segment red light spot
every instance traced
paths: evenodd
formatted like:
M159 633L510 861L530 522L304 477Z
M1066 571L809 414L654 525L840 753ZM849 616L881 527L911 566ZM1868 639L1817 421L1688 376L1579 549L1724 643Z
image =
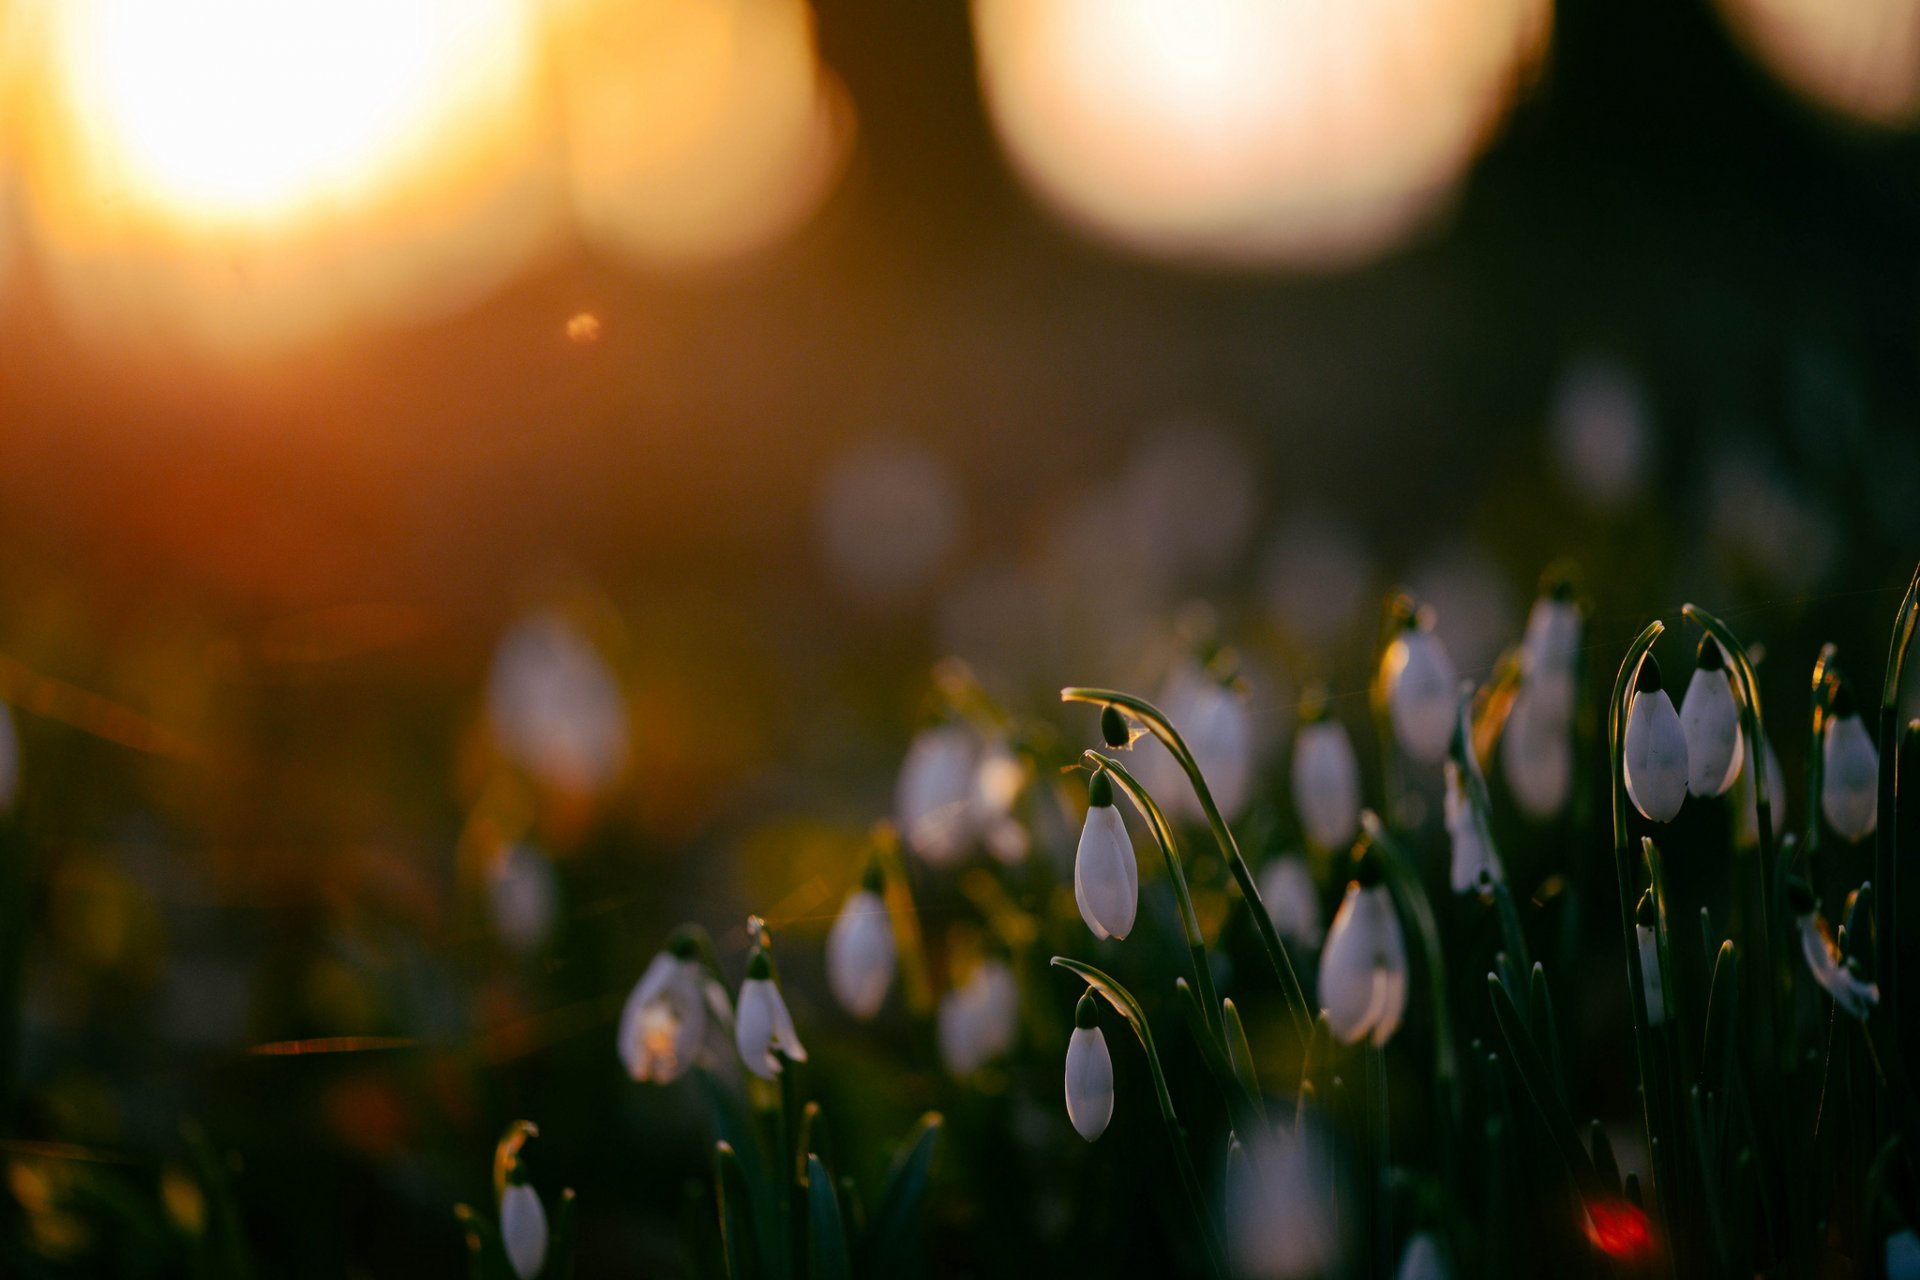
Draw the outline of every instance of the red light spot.
M1625 1261L1642 1261L1652 1256L1654 1244L1647 1215L1642 1209L1626 1201L1605 1201L1587 1204L1586 1234L1594 1246L1611 1257Z

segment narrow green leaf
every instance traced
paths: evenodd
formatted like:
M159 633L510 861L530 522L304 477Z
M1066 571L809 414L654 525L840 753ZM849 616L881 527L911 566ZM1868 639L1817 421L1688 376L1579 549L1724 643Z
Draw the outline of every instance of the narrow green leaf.
M840 1210L830 1174L818 1155L808 1155L807 1160L808 1243L809 1276L814 1280L851 1280L851 1265Z
M1547 1068L1530 1036L1511 995L1494 974L1488 974L1488 984L1496 1020L1509 1047L1512 1068L1520 1078L1532 1100L1549 1137L1562 1157L1568 1172L1583 1196L1593 1198L1601 1189L1590 1158L1576 1135L1572 1120L1554 1087Z
M723 1140L715 1143L715 1178L720 1230L728 1280L754 1280L760 1273L751 1197L740 1158L731 1145Z
M1252 1052L1242 1019L1234 1002L1229 998L1223 1001L1222 1008L1228 1058L1234 1073L1247 1093L1264 1112L1261 1100L1262 1096Z
M1566 1074L1562 1056L1555 1012L1543 965L1537 961L1532 966L1529 990L1531 1032L1536 1042L1546 1045L1545 1056L1552 1069L1553 1081L1564 1105L1567 1098Z
M1712 972L1702 1051L1700 1082L1723 1106L1729 1095L1729 1078L1733 1065L1734 1032L1739 992L1739 965L1737 949L1730 938L1720 946Z
M919 1274L923 1267L918 1240L919 1221L943 1118L937 1111L924 1115L894 1161L893 1169L879 1203L874 1210L860 1248L860 1274L873 1280L885 1280Z

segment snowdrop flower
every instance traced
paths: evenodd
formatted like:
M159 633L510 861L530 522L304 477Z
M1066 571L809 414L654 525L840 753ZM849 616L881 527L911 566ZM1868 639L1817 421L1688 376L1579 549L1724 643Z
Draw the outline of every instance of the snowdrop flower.
M1643 994L1649 1026L1658 1027L1666 1021L1666 1007L1657 933L1657 910L1650 888L1641 898L1636 910L1635 923L1636 942L1640 961Z
M893 978L896 962L896 945L891 922L883 897L884 881L878 866L869 866L859 889L849 895L829 934L826 951L828 978L837 999L850 1014L861 1020L873 1018L880 1008Z
M943 1060L953 1076L968 1076L988 1062L1010 1050L1017 1032L1018 992L1013 974L1003 961L989 959L978 965L966 981L943 996L938 1013L938 1040Z
M1409 619L1383 655L1382 666L1390 716L1397 741L1411 759L1429 764L1438 762L1445 754L1454 730L1456 710L1456 673L1450 657L1432 629L1430 615Z
M979 746L973 733L964 725L952 723L925 729L913 739L896 785L895 809L899 828L908 847L932 866L949 865L964 853L975 836L975 771Z
M1430 1233L1420 1232L1412 1236L1407 1243L1394 1274L1394 1280L1447 1280L1451 1273L1445 1263L1438 1243Z
M1521 682L1501 736L1500 751L1503 772L1518 807L1536 822L1557 816L1570 795L1573 767L1572 735L1577 696L1576 675L1582 620L1570 586L1563 578L1533 603L1520 648Z
M1401 928L1388 889L1382 881L1375 855L1368 851L1359 857L1354 878L1349 884L1329 930L1320 959L1318 985L1320 1001L1335 1036L1348 1045L1367 1038L1377 1046L1384 1046L1400 1025L1407 999L1408 967Z
M1351 740L1343 724L1327 715L1323 703L1313 710L1297 735L1292 766L1293 797L1307 838L1318 849L1329 850L1345 847L1358 831L1360 800L1360 770Z
M988 851L1001 863L1011 865L1024 859L1029 849L1028 832L1015 815L1014 808L1027 780L1027 768L1005 741L995 741L981 751L975 770L973 804L978 832Z
M551 863L536 849L517 843L504 850L489 872L488 899L494 925L502 940L516 952L526 953L537 949L550 935L557 912L558 887Z
M630 1077L639 1082L670 1083L692 1065L717 1065L720 1059L716 1044L732 1031L732 1015L724 989L702 965L693 933L683 931L675 935L669 949L656 956L630 994L620 1017L617 1048Z
M1104 770L1094 774L1089 786L1089 807L1075 857L1074 878L1075 899L1084 920L1097 938L1124 939L1134 926L1138 902L1138 871L1133 847L1113 798L1112 783Z
M1688 777L1687 742L1678 715L1662 685L1658 662L1650 652L1644 657L1636 678L1636 688L1629 705L1625 735L1624 768L1626 791L1638 810L1651 821L1667 822L1677 815L1685 799Z
M548 1224L542 1203L537 1193L526 1181L523 1166L516 1160L509 1169L500 1202L499 1227L502 1244L515 1274L522 1280L531 1280L540 1273L544 1264L548 1243Z
M1066 1056L1065 1079L1065 1100L1069 1116L1075 1128L1086 1141L1093 1142L1101 1136L1110 1121L1114 1104L1114 1077L1112 1060L1102 1031L1096 1024L1097 1000L1090 991L1082 995L1076 1009L1076 1026L1071 1036Z
M590 642L560 613L540 612L515 624L502 636L495 654L488 689L488 708L494 735L502 751L548 785L568 791L592 793L612 782L626 762L628 745L624 703L616 677Z
M1889 1280L1920 1280L1920 1240L1912 1229L1906 1229L1889 1235L1885 1242L1885 1274Z
M1787 824L1787 796L1785 779L1777 754L1769 741L1763 741L1766 785L1771 817L1772 838L1777 842L1784 836ZM1752 847L1758 843L1757 795L1753 785L1752 743L1744 745L1745 762L1739 777L1738 838L1742 847Z
M1222 816L1230 822L1243 812L1250 797L1254 761L1253 730L1242 696L1194 662L1183 663L1168 681L1158 706L1188 747ZM1157 739L1142 758L1141 780L1167 815L1197 822L1205 818L1188 778L1170 752Z
M1278 933L1287 941L1311 949L1318 949L1324 936L1318 891L1307 863L1299 856L1287 855L1272 860L1262 870L1258 886L1261 898Z
M1743 761L1740 713L1720 647L1710 635L1702 637L1695 669L1683 697L1680 716L1688 763L1687 791L1702 798L1722 795L1732 786Z
M1521 663L1524 682L1537 694L1541 710L1570 722L1575 711L1577 666L1583 625L1582 614L1571 582L1563 576L1557 576L1531 606L1521 645Z
M1795 916L1803 955L1813 977L1843 1011L1863 1022L1881 999L1877 984L1859 978L1856 966L1843 957L1829 930L1827 923L1819 914L1811 894L1804 883L1794 880L1788 884L1789 904Z
M1288 1128L1266 1129L1253 1135L1227 1167L1225 1191L1226 1220L1233 1273L1262 1280L1298 1280L1323 1274L1336 1258L1338 1243L1328 1154L1316 1130L1310 1126L1297 1133Z
M1444 766L1444 817L1451 844L1450 883L1455 894L1472 891L1485 896L1491 894L1494 885L1503 879L1502 871L1484 820L1473 804L1467 789L1465 775L1456 761L1449 759Z
M1877 798L1879 763L1877 751L1857 710L1851 688L1843 683L1833 701L1822 742L1823 772L1820 805L1830 827L1850 842L1859 842L1873 833L1877 824Z
M750 1071L766 1080L774 1080L782 1070L777 1053L795 1061L806 1061L807 1054L798 1037L791 1015L773 978L771 960L764 948L756 946L749 961L748 973L738 998L735 1027L736 1044L743 1062Z
M17 735L10 709L6 703L0 701L0 815L10 811L17 799L19 780L19 747Z

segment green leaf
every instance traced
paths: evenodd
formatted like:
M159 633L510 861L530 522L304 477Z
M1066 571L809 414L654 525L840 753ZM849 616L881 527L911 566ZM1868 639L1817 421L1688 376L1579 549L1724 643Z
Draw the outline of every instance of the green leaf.
M943 1118L938 1112L928 1112L920 1121L898 1155L880 1201L875 1208L860 1248L860 1274L873 1280L887 1280L919 1273L922 1268L918 1235L920 1216Z
M1258 1105L1262 1097L1249 1040L1241 1016L1231 998L1222 1001L1223 1021L1228 1057L1231 1068L1250 1098Z
M1721 944L1713 967L1705 1025L1700 1077L1700 1084L1724 1106L1728 1098L1733 1059L1734 1030L1739 991L1739 960L1734 943L1729 938Z
M1199 999L1183 977L1176 980L1176 988L1193 1037L1222 1096L1236 1130L1251 1133L1259 1131L1255 1126L1262 1121L1258 1101L1236 1072L1219 1042L1214 1040ZM1223 1007L1232 1008L1229 1001Z
M732 1146L724 1140L715 1143L715 1178L720 1230L728 1280L749 1280L760 1272L753 1222L752 1201L740 1158Z
M807 1160L808 1245L809 1276L814 1280L850 1280L851 1264L840 1211L831 1177L819 1155L808 1155Z
M1546 1057L1552 1069L1553 1079L1564 1106L1567 1097L1566 1075L1561 1052L1555 1012L1543 965L1536 961L1532 966L1529 992L1531 1033L1537 1042L1545 1043Z
M552 1242L542 1280L570 1280L574 1272L574 1256L577 1244L576 1195L572 1188L564 1188L561 1195L551 1236Z
M1488 984L1496 1020L1509 1047L1512 1069L1518 1074L1532 1100L1549 1137L1554 1144L1581 1194L1592 1200L1602 1190L1590 1158L1576 1135L1572 1121L1552 1082L1548 1071L1510 994L1495 974L1488 974Z

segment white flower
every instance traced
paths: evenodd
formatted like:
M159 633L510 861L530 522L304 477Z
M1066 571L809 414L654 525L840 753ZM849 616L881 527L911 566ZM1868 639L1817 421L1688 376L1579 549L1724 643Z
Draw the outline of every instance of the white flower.
M1532 690L1539 712L1570 724L1574 713L1577 691L1575 682L1582 630L1582 616L1569 584L1561 581L1535 600L1530 610L1521 645L1523 687Z
M1258 886L1262 901L1276 930L1285 940L1309 948L1319 948L1324 936L1319 896L1306 860L1289 854L1270 861L1262 870Z
M515 1274L522 1280L532 1280L543 1268L548 1242L548 1226L542 1202L533 1188L518 1179L517 1168L501 1195L499 1226L502 1243Z
M10 811L18 796L20 758L18 739L10 708L4 702L0 702L0 815Z
M557 911L558 888L552 865L540 852L526 845L516 844L505 849L489 873L488 898L495 929L512 950L523 953L537 949L551 933Z
M1475 892L1485 896L1491 894L1494 885L1504 877L1484 820L1472 803L1461 768L1454 760L1447 760L1444 766L1444 817L1451 844L1450 884L1455 893Z
M965 983L945 993L938 1012L938 1042L946 1066L954 1076L967 1076L1011 1048L1017 1031L1018 1007L1017 985L1010 969L1000 960L988 960L977 966Z
M493 733L502 751L548 785L568 791L592 793L612 782L626 762L628 745L624 703L616 677L590 642L560 613L544 611L520 621L503 635L497 647L488 686L488 704Z
M1885 1273L1888 1280L1920 1280L1920 1240L1912 1229L1905 1229L1888 1235L1885 1242Z
M748 976L742 986L737 1003L735 1031L736 1042L743 1064L762 1079L774 1080L782 1070L776 1051L795 1061L806 1061L807 1054L799 1039L790 1013L772 976L771 963L763 949L756 948L749 962Z
M1074 877L1075 899L1083 918L1096 937L1124 939L1134 926L1138 902L1138 871L1133 847L1113 798L1110 778L1102 771L1094 775L1090 785L1090 803L1075 858Z
M975 783L978 743L973 733L962 724L945 724L921 731L912 741L896 785L895 810L901 835L908 847L929 864L939 866L951 863L966 851L976 835Z
M1075 1128L1086 1141L1091 1142L1100 1137L1110 1121L1114 1104L1114 1077L1112 1060L1102 1031L1095 1023L1096 1001L1090 992L1082 996L1076 1011L1076 1027L1070 1038L1065 1065L1065 1100L1069 1116Z
M1666 1007L1657 933L1657 911L1650 889L1641 899L1636 911L1635 934L1641 969L1642 989L1649 1026L1658 1027L1666 1021Z
M1397 741L1411 759L1424 763L1436 763L1444 756L1454 731L1456 715L1456 674L1451 659L1425 617L1401 630L1388 647L1382 659L1390 717Z
M1561 812L1570 794L1573 770L1572 719L1563 717L1548 694L1529 683L1521 684L1500 736L1500 760L1508 788L1519 808L1535 821L1546 821Z
M1298 1280L1324 1274L1336 1257L1338 1242L1330 1160L1318 1132L1310 1126L1297 1133L1286 1127L1257 1132L1228 1160L1225 1191L1226 1225L1234 1274L1262 1280Z
M1685 799L1688 778L1686 737L1670 699L1662 686L1657 660L1648 652L1641 665L1629 707L1625 735L1624 768L1626 791L1638 810L1651 821L1667 822L1677 815Z
M1241 815L1250 797L1254 758L1252 728L1242 696L1194 663L1186 662L1176 669L1163 690L1158 706L1190 751L1222 816L1229 821ZM1198 822L1205 818L1187 775L1165 746L1156 739L1142 754L1140 779L1169 818L1181 817Z
M1360 770L1353 746L1345 727L1330 717L1304 724L1297 735L1292 766L1293 799L1308 841L1321 850L1335 850L1351 842L1358 830L1360 802Z
M1730 682L1723 653L1710 635L1701 642L1697 664L1685 693L1679 713L1687 753L1689 794L1711 797L1722 795L1732 786L1744 760L1739 707Z
M872 1018L880 1009L892 980L896 963L896 946L890 918L880 891L879 875L872 873L862 887L849 895L830 932L827 943L826 958L829 981L837 999L850 1014L863 1020Z
M1447 1280L1451 1273L1445 1262L1437 1241L1430 1233L1420 1232L1409 1238L1394 1274L1394 1280Z
M1833 830L1850 842L1859 842L1873 833L1877 824L1879 762L1877 750L1859 715L1853 710L1851 694L1844 690L1835 703L1825 729L1822 747L1823 773L1820 803L1827 822Z
M1751 743L1745 743L1744 750L1745 761L1738 779L1739 805L1738 840L1743 847L1752 847L1758 843L1757 794L1754 787L1753 750ZM1764 744L1765 776L1771 819L1772 837L1777 842L1786 831L1787 799L1785 779L1777 754L1767 740Z
M1011 865L1024 859L1030 846L1026 827L1014 815L1015 806L1027 780L1027 768L1005 741L995 741L985 746L979 756L976 768L973 802L979 835L989 852L1001 863Z
M1864 1021L1881 997L1876 983L1862 980L1844 960L1824 920L1817 911L1811 895L1803 884L1789 884L1789 899L1795 915L1803 956L1813 977L1845 1013Z
M1318 989L1320 1001L1335 1036L1349 1045L1365 1038L1382 1047L1398 1028L1407 1000L1408 966L1401 929L1390 896L1369 856L1363 859L1356 879L1350 882L1330 928L1320 959Z
M617 1048L629 1075L638 1082L670 1083L693 1064L717 1065L716 1041L722 1042L731 1029L732 1016L724 989L704 968L689 937L681 935L670 950L657 954L629 995L620 1018Z

